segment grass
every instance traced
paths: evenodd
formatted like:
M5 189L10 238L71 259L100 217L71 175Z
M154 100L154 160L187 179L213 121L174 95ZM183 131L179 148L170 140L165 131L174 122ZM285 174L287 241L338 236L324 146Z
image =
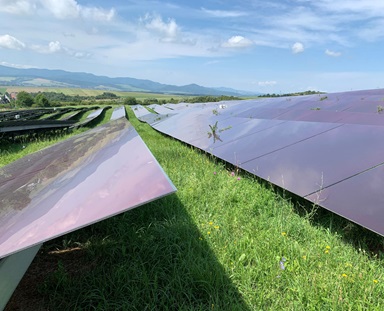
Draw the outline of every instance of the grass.
M382 251L382 238L329 212L309 206L273 189L269 184L260 182L253 176L236 170L197 150L156 132L147 125L139 122L128 107L130 120L177 188L177 193L47 243L32 265L29 279L36 289L30 296L38 300L37 306L42 309L67 310L382 310L384 306L384 269Z
M32 93L43 92L54 92L61 93L72 96L76 95L85 96L95 96L103 94L105 92L110 92L122 97L134 97L139 100L148 99L153 99L155 98L159 100L163 99L168 100L172 98L177 99L188 97L189 96L184 96L176 95L155 93L135 92L113 91L98 90L92 89L77 88L43 87L35 87L13 86L2 87L3 91L11 92L17 92L24 91Z

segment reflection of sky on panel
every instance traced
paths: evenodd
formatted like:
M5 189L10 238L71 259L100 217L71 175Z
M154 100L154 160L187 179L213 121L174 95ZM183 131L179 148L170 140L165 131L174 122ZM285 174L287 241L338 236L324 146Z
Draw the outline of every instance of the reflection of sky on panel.
M284 122L279 120L264 120L254 119L236 118L232 118L221 121L217 123L219 140L214 141L213 139L206 134L196 139L191 140L190 143L195 146L210 152L228 144L234 141L238 141L240 138L247 139L253 134L276 126ZM205 125L206 130L211 129Z
M140 105L135 105L131 106L131 107L136 117L139 118L149 114L151 113L144 107Z
M0 207L2 214L0 222L0 258L13 253L125 211L147 202L175 191L175 189L136 132L123 118L93 130L46 149L46 167L33 174L29 174L29 180L24 178L23 192L19 203L17 193L21 187L16 188L16 183L8 198L7 205L2 199ZM60 159L63 146L72 146L82 149L79 153L74 150L67 156L68 165L60 166L64 159ZM31 159L27 157L11 164L17 174L17 165ZM1 183L2 191L7 191L7 184ZM51 166L53 171L57 165L56 173L47 172ZM75 141L82 138L82 143L76 145ZM95 145L95 139L100 143ZM16 176L13 180L18 181ZM7 171L7 167L2 171Z
M243 112L237 114L236 117L246 118L267 119L273 119L289 111L288 109L265 108L260 108L256 107L247 110Z
M120 107L115 108L112 113L111 118L111 120L115 120L120 118L124 118L126 117L126 113L125 108L124 106L120 106Z
M344 112L342 113L342 117L339 122L342 123L351 124L355 124L384 126L384 114L374 113L376 114L366 113L351 112L347 111L349 112Z
M249 171L257 170L257 175L263 178L269 177L271 182L275 183L282 187L281 181L283 176L285 183L285 188L299 195L304 196L316 191L319 189L319 182L322 178L322 186L324 187L351 176L381 163L384 158L384 148L382 148L382 140L384 136L384 127L355 125L343 125L317 136L251 161L240 165L245 169Z
M216 148L212 151L215 155L230 162L235 160L240 164L272 152L311 137L330 130L341 125L328 123L302 122L287 121L247 136L243 137L232 142ZM263 120L271 122L272 120Z
M321 191L321 205L370 229L384 235L384 228L380 226L384 219L384 199L380 196L384 181L383 169L354 176L383 162L384 162L383 138L384 134L384 114L378 113L377 106L384 106L384 90L365 90L352 92L293 97L269 98L230 102L225 102L225 109L219 110L221 103L200 104L194 109L185 104L183 108L178 109L179 114L163 122L156 124L157 129L226 160L260 177L270 181L299 195L304 196L315 192L324 187L336 184ZM207 134L216 121L219 139ZM218 110L219 116L212 117L214 107ZM368 211L364 210L364 201L368 203ZM317 194L312 194L309 199L317 198ZM246 122L238 122L241 118Z
M328 111L324 110L291 110L287 112L278 116L276 119L283 120L301 121L314 122L337 123L338 123L341 118L341 112Z
M87 117L87 119L91 119L95 118L101 114L103 112L104 108L99 108L101 109L98 109L90 113Z
M318 193L314 193L306 198L342 216L370 229L384 236L384 198L383 194L384 184L384 166L382 165L368 171L343 181L323 190Z
M156 113L161 114L172 114L176 112L174 112L170 109L162 105L152 104L154 105L149 105L148 107L154 110Z
M347 111L350 112L360 112L370 114L374 114L372 115L378 114L378 106L384 106L384 101L383 99L374 101L367 99L364 98L353 104Z

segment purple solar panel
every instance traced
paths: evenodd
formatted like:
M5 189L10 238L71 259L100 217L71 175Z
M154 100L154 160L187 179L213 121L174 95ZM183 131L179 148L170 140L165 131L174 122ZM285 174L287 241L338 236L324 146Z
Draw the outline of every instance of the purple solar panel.
M98 109L90 113L87 117L87 119L93 119L97 117L102 113L105 108L101 108L99 109Z
M120 106L120 107L115 108L112 113L111 118L111 120L115 120L120 118L124 118L126 117L126 113L125 108L124 106Z
M384 133L384 89L306 96L188 105L184 104L178 108L174 108L179 113L153 125L155 129L206 151L237 166L307 199L382 235L384 235L384 200L381 193L384 183L384 149L383 145Z
M161 114L168 115L166 114L176 113L171 110L173 109L171 109L166 106L158 105L154 104L156 105L150 105L149 107L155 111L156 113Z
M143 116L150 114L150 112L144 107L140 105L136 105L132 106L133 111L136 117L139 119Z
M0 169L0 258L1 258L64 234L120 213L174 192L175 188L132 126L123 117L108 123L16 161Z
M384 198L383 194L384 180L384 164L381 165L360 174L347 179L311 195L305 198L324 207L333 212L357 223L379 234L383 235L383 216Z
M288 122L281 123L269 128L235 140L233 142L226 144L214 149L214 153L218 155L221 158L231 163L236 162L240 165L253 159L261 157L294 144L300 146L299 142L317 136L341 125L331 124L311 122L300 122L286 121ZM251 143L254 147L250 148Z

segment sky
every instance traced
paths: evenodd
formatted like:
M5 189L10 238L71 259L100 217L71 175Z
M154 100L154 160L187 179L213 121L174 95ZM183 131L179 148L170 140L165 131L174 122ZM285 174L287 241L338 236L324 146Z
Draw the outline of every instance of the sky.
M75 0L0 0L0 65L24 68L64 69L68 71L85 72L112 77L128 77L147 79L166 84L183 85L194 83L208 87L224 87L266 93L284 93L310 90L330 92L384 88L384 1L380 0L207 0L168 0L164 1L126 0L91 1Z

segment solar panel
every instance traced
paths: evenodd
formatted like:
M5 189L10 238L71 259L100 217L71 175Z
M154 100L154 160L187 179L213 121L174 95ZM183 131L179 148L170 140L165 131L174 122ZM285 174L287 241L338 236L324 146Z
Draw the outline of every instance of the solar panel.
M383 200L380 194L384 180L384 148L382 143L384 136L384 89L293 97L273 98L230 102L183 105L170 105L177 114L151 125L157 130L204 150L241 168L322 206L384 236L384 215Z
M124 118L120 118L16 161L0 169L0 259L22 250L112 216L174 192L175 188L129 122Z
M126 117L126 113L125 108L124 106L119 106L121 107L116 107L113 111L111 116L111 120L115 120L120 118L124 118Z

